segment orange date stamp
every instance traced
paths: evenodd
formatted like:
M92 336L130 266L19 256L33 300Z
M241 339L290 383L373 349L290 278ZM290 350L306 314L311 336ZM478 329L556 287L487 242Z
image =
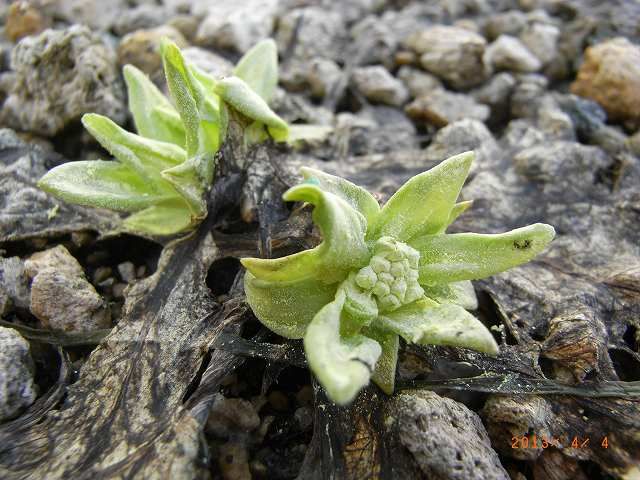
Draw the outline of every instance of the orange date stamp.
M597 447L606 449L610 446L607 435L593 440L588 436L582 436L576 435L563 441L561 438L552 436L551 437L539 436L535 434L527 435L515 436L511 438L511 449L545 449L551 447L580 449Z

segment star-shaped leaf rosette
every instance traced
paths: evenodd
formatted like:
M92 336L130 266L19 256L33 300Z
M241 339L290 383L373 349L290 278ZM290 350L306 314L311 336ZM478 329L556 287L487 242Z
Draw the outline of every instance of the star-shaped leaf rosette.
M408 342L463 347L494 355L498 353L498 346L489 330L468 311L477 309L477 299L471 281L492 275L529 261L546 247L555 235L553 227L538 223L500 234L444 233L448 227L472 202L456 202L474 157L473 152L467 152L447 159L432 169L412 178L399 189L382 208L369 192L341 178L309 168L301 170L306 182L288 189L283 200L308 202L314 206L313 217L324 239L317 247L278 259L244 258L241 263L246 267L245 288L247 300L259 320L271 330L287 338L304 338L304 347L309 366L331 399L338 404L348 404L371 379L387 394L393 393L400 336Z

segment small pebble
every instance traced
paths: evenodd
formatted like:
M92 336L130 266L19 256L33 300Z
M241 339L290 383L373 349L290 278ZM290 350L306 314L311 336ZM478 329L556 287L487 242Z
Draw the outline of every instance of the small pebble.
M130 283L135 280L136 275L136 271L135 266L131 261L127 261L122 263L118 264L117 268L121 278L125 282Z

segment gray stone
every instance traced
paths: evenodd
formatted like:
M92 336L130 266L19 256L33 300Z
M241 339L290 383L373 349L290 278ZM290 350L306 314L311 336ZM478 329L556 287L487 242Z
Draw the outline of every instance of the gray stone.
M486 64L492 68L498 70L506 70L525 73L538 71L542 66L541 61L529 51L525 45L517 38L512 36L503 34L487 47L485 58Z
M383 66L371 66L369 67L362 67L354 69L351 78L352 84L356 90L369 100L375 103L380 103L393 106L401 106L409 99L409 94L406 88L402 82L394 77Z
M516 119L509 122L501 139L506 146L516 152L537 145L546 141L546 135L535 126L533 125L531 121L523 119Z
M454 480L465 480L473 478L481 478L485 480L508 480L509 476L502 466L497 454L493 449L488 435L479 417L464 405L448 398L442 398L433 392L422 390L400 392L386 404L384 426L398 446L409 451L413 460L418 465L424 477Z
M434 90L442 87L442 83L437 77L433 75L409 66L402 66L397 73L397 77L402 80L408 89L412 98L416 98L429 93Z
M123 10L120 16L116 19L113 29L120 37L126 34L137 30L150 29L163 25L169 18L169 13L168 8L154 4L142 4L130 9Z
M308 64L308 70L306 74L306 80L309 86L312 96L319 98L325 97L328 93L332 93L343 81L344 75L338 64L329 59L323 58L313 58Z
M492 115L501 118L505 117L508 112L509 103L511 95L515 87L517 82L514 76L507 72L502 72L495 75L485 84L470 93L476 101L489 106L492 111Z
M415 34L424 30L426 25L442 23L443 9L438 5L430 5L431 2L411 2L400 10L391 9L387 9L379 16L379 21L387 26L399 40L404 40Z
M215 53L199 47L188 47L182 51L184 58L203 71L216 77L223 77L231 74L234 67L232 63L225 58Z
M14 418L25 408L29 406L35 401L37 393L33 378L34 372L34 365L30 354L28 342L15 330L10 328L0 327L0 422Z
M9 312L12 307L28 310L29 304L29 291L27 277L24 271L24 264L19 257L13 257L9 258L0 258L0 316Z
M26 130L47 136L53 136L88 111L106 115L119 124L125 121L124 88L118 69L114 51L86 27L73 26L65 30L47 30L38 36L25 38L17 44L12 53L11 64L16 76L13 87L0 112L0 122L20 130Z
M105 31L109 30L128 8L128 4L127 0L112 0L108 1L100 0L51 0L48 2L43 2L47 11L57 18L61 18L71 24L81 24L86 25L94 29Z
M478 104L471 96L462 94L453 93L443 89L438 89L416 99L407 106L405 110L410 117L416 121L428 123L437 127L442 127L461 119L466 118L472 118L484 121L489 117L489 108L485 105Z
M475 86L483 82L487 76L483 61L483 56L485 52L486 42L484 38L476 33L460 28L439 25L429 28L411 35L405 43L420 56L420 63L424 69L436 75L456 89L464 89Z
M336 157L345 158L349 155L363 155L403 150L413 150L418 148L415 132L415 128L409 119L400 110L390 107L379 106L365 108L356 115L349 113L341 113L336 116L336 123L334 133L331 138L335 150L328 158Z
M199 45L231 50L244 53L261 40L270 36L273 29L277 11L277 0L225 0L217 2L208 15L200 25L196 37L196 41Z
M220 394L216 394L215 400L210 410L207 422L207 430L211 433L219 437L226 438L233 438L257 429L260 425L260 418L254 406L246 400L238 398L227 398Z
M279 18L276 39L279 51L283 53L289 49L295 39L291 51L292 57L300 61L306 61L315 57L320 57L338 60L342 58L346 34L345 20L338 12L319 7L295 8Z
M486 21L484 30L487 36L491 41L503 34L517 36L525 26L527 21L526 16L524 13L518 10L510 10L505 12L492 15Z
M307 97L299 94L285 92L282 88L277 88L270 105L283 118L288 122L293 123L305 123L323 125L332 125L334 117L333 112L322 106L318 106L310 102Z
M560 35L560 31L558 27L549 24L533 23L525 28L520 34L519 38L528 50L536 56L543 66L547 65L555 59L558 54L558 42Z
M578 135L582 140L588 143L590 138L599 130L604 126L607 116L603 108L595 101L571 94L555 94L554 97L560 108L571 117Z
M130 283L135 280L136 276L135 271L135 266L131 261L127 261L117 265L118 272L122 280L128 283Z
M431 143L425 150L425 156L430 161L439 162L451 156L467 151L475 150L476 156L472 169L480 167L491 161L491 159L499 155L499 148L493 136L484 123L475 119L463 119L446 126L437 132Z
M518 77L518 82L511 96L511 113L514 117L531 118L535 118L539 107L539 104L545 93L548 83L547 79L543 76L538 74L526 74Z
M347 24L353 24L379 10L384 7L384 1L378 0L350 0L346 2L324 2L325 5L330 5L331 9L338 11Z
M583 143L598 145L610 154L616 154L624 150L631 144L626 135L614 126L607 125L605 122L607 117L606 112L594 101L570 94L560 94L554 93L553 98L559 108L563 110L572 120L577 138Z
M60 246L34 254L25 263L25 269L28 275L32 277L30 303L30 312L41 321L44 327L56 330L79 332L89 332L99 329L109 328L111 325L110 310L91 284L85 278L82 268L75 258L71 256L64 246Z
M600 171L609 165L609 158L602 150L596 147L586 146L573 142L556 141L552 142L546 142L521 151L512 158L516 171L530 180L538 183L539 187L544 194L560 194L565 195L576 194L587 185L596 184ZM557 178L566 178L569 174L571 178L571 184L561 185L554 181Z
M348 45L349 58L356 65L361 65L382 64L389 68L393 66L393 58L398 45L398 41L390 27L385 24L380 22L377 16L370 15L366 17L353 26L350 32L351 40Z
M549 136L549 138L556 140L568 140L573 141L576 139L575 130L571 117L561 109L555 100L551 95L546 95L541 99L537 114L537 124L538 128Z

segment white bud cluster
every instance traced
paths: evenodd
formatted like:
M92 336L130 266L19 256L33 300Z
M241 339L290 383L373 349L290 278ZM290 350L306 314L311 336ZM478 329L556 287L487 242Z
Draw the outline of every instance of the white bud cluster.
M374 247L374 253L368 265L359 270L355 278L356 284L365 291L371 291L376 298L380 311L392 311L402 306L413 302L424 295L424 291L418 282L418 276L419 252L411 247L390 237L380 237Z

